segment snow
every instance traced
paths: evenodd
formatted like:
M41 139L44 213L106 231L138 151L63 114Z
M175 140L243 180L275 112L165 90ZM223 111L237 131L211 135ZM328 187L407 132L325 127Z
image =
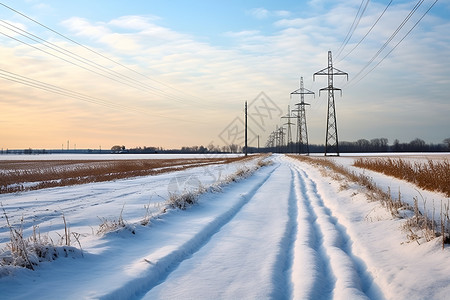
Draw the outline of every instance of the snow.
M272 164L259 169L252 176L226 184L226 178L242 167L240 162L224 165L212 165L152 176L11 194L0 195L0 199L12 224L19 224L22 217L25 235L30 236L33 225L39 225L41 234L48 232L56 239L63 231L62 212L68 222L71 231L80 233L83 256L71 255L40 264L35 271L19 268L7 269L8 274L0 273L1 298L10 299L236 299L446 299L450 291L450 247L442 250L439 238L420 245L408 240L400 227L406 220L394 218L377 202L369 202L359 187L352 183L336 181L325 176L313 166L281 155L271 155ZM161 212L169 193L209 186L222 184L221 191L211 189L199 196L198 203L185 210L172 209ZM377 184L390 187L393 194L399 194L395 187L400 187L403 200L417 194L417 187L381 174L369 173ZM127 229L100 236L95 234L100 222L99 218L117 219L122 210ZM4 247L9 238L9 230L3 223L0 232L0 246ZM443 194L421 191L429 201L447 200ZM147 204L153 217L146 227L139 224L145 216ZM333 158L351 168L352 157ZM257 159L245 163L247 167L255 166Z

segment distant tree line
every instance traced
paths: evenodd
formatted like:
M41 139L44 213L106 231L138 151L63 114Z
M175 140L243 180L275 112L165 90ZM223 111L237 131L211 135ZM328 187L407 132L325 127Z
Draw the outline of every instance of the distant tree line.
M393 152L446 152L450 151L450 138L445 138L441 144L434 144L433 143L427 144L424 140L417 138L409 142L401 143L397 138L392 145L388 145L388 139L384 138L375 138L370 140L360 139L354 142L349 142L345 141L339 142L339 152L344 153L362 153ZM275 147L260 149L263 152L272 152L295 153L299 152L299 146L296 142L291 144L280 147ZM309 144L309 149L310 153L323 153L325 150L325 145Z
M144 153L148 154L155 153L175 153L173 154L184 153L202 154L213 153L242 153L242 147L236 144L232 144L224 146L217 146L211 143L206 147L202 145L198 146L184 146L179 149L165 149L161 147L148 147L146 146L142 147L138 147L127 149L123 146L114 146L110 149L112 153L133 153L137 154Z
M62 153L100 153L104 154L109 153L151 154L158 153L172 153L176 154L183 153L193 153L197 154L208 153L242 153L245 149L241 145L233 144L222 146L216 146L211 143L207 146L184 146L179 149L165 149L162 147L143 147L127 148L123 145L115 145L109 150L101 150L86 149L68 150L54 149L56 150L34 149L29 148L23 149L5 150L1 149L0 154L39 154ZM375 138L370 140L362 139L352 142L341 141L339 144L339 153L359 153L382 152L450 152L450 138L446 138L440 144L427 144L424 140L417 138L409 142L402 143L396 138L391 146L388 143L388 139L384 138ZM300 146L296 143L289 143L291 144L275 147L248 147L248 153L268 152L289 153L299 153ZM325 150L325 145L321 144L309 144L309 153L323 153ZM305 146L302 152L305 153Z

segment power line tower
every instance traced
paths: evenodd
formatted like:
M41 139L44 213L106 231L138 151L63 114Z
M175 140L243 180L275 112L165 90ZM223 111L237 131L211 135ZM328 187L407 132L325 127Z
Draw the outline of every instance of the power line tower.
M300 77L300 88L294 91L290 95L300 94L301 102L294 105L298 106L296 110L294 110L297 114L297 134L298 154L305 153L309 155L309 148L307 128L306 122L306 118L305 105L311 105L304 102L304 95L311 94L316 94L309 90L304 88L303 77Z
M286 147L287 145L286 151L289 153L293 152L292 151L292 136L291 125L293 125L295 124L291 122L291 119L294 118L291 114L290 107L288 104L288 111L287 115L280 117L287 119L287 123L282 124L285 125L287 125L287 136Z
M328 92L328 100L327 123L326 139L325 148L325 156L330 153L336 153L337 156L339 156L339 150L338 137L336 116L334 94L334 90L339 90L342 96L342 90L333 86L333 77L336 75L346 75L348 81L348 73L342 71L333 67L332 60L332 55L331 51L328 51L328 67L321 70L313 74L313 81L316 75L328 75L328 86L319 90L319 97L320 95L320 91L327 90Z
M284 137L285 133L284 131L284 127L278 127L278 125L277 124L275 132L276 146L276 150L279 154L280 153L283 151L284 145Z

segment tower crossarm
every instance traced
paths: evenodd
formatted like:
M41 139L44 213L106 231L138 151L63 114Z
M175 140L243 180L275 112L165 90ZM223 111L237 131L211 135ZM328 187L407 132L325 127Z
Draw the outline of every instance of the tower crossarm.
M302 102L294 104L299 106L303 105L310 105L310 104L305 102Z
M340 91L341 97L342 95L342 89L333 87L324 87L326 88L319 89L319 98L320 96L320 92L323 91L328 91L333 90L333 91L335 90Z
M302 89L298 89L290 93L291 95L298 94L302 95L311 94L315 95L315 93L314 92L309 90L309 89L304 88Z
M342 71L336 68L332 67L332 68L327 67L313 74L313 81L315 81L315 76L324 75L328 76L329 75L345 75L347 80L348 80L348 73ZM330 73L329 71L330 69Z

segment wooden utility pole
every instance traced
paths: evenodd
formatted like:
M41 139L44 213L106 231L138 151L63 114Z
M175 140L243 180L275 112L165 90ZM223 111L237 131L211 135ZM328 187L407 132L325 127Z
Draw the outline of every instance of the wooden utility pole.
M245 155L246 157L248 153L247 150L247 145L248 147L247 142L247 100L245 103Z

